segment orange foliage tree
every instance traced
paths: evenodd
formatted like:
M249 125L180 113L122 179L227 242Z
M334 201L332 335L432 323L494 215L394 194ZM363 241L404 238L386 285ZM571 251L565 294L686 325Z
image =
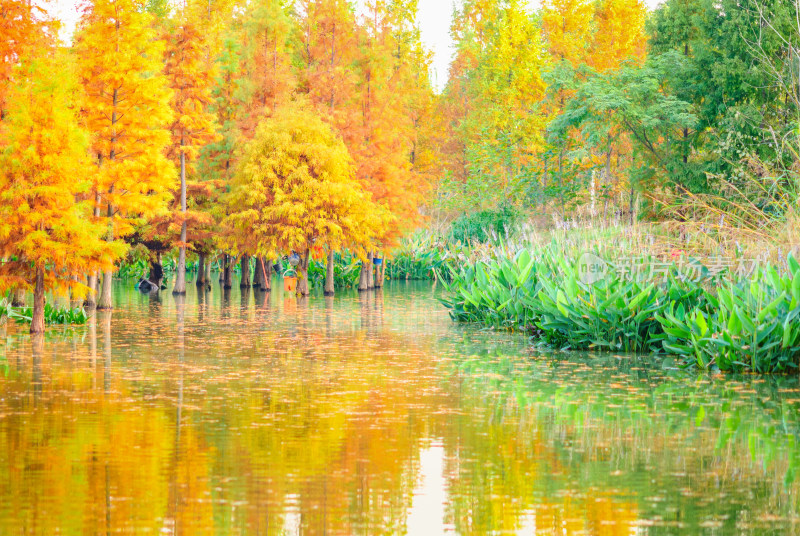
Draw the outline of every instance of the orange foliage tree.
M158 39L152 26L152 16L143 11L141 3L136 0L94 0L86 4L78 28L75 47L78 60L78 71L86 96L84 104L84 120L93 137L91 151L97 166L94 176L95 216L100 218L101 210L105 212L108 242L133 232L133 223L140 217L149 217L164 210L166 197L174 184L175 170L164 153L170 142L169 126L173 117L169 104L171 95L167 78L162 74L164 43ZM108 268L104 273L102 287L97 307L112 308L111 291L112 271Z
M188 19L188 10L184 10L178 25L170 30L167 37L166 64L165 72L173 92L171 104L176 116L171 126L172 143L169 149L169 156L178 158L180 165L180 185L179 189L180 203L178 217L180 221L179 256L173 294L186 294L186 262L188 214L187 201L187 165L192 168L202 146L216 138L215 115L208 109L212 100L211 91L213 76L209 63L204 60L208 53L204 37L192 21Z
M23 58L23 63L15 72L16 83L7 94L7 116L0 127L0 139L4 140L0 157L0 257L8 260L0 266L0 290L22 286L34 289L34 298L31 333L44 331L45 290L80 287L72 277L99 268L108 269L125 248L120 242L103 242L104 227L91 219L91 204L80 200L90 187L91 165L88 158L88 136L80 127L76 114L77 85L72 75L69 58L48 47Z

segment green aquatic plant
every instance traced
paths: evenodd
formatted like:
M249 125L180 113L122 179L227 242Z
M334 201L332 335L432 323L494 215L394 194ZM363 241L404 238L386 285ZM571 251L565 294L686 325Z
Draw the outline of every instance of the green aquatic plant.
M56 307L48 303L44 307L44 316L46 324L85 324L89 317L83 308ZM11 312L8 316L13 319L18 323L27 323L31 322L32 316L32 308L29 307L25 308L10 308Z
M800 263L790 255L787 272L781 273L773 266L758 267L750 278L730 282L705 293L709 305L706 309L673 303L657 318L664 328L663 347L665 351L682 357L686 365L704 369L715 367L725 371L784 372L797 369L800 357Z
M498 250L493 255L458 267L450 272L451 279L441 300L455 321L479 323L496 328L521 329L533 334L536 342L564 349L585 349L672 354L685 366L728 371L780 372L796 369L800 360L800 263L790 256L785 274L771 266L759 268L748 278L737 278L730 274L714 274L696 261L691 261L693 276L689 278L677 264L664 263L646 256L627 270L608 270L589 279L571 253L557 245L536 249L522 249L512 258Z

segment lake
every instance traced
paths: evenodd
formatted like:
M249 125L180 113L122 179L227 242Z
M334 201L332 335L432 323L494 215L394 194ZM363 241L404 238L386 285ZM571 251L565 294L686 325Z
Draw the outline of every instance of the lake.
M535 347L526 336L455 325L435 298L441 289L427 283L391 282L382 290L298 299L283 292L276 280L272 294L235 289L224 293L214 281L213 291L198 293L192 284L187 296L141 295L128 282L116 284L114 313L97 313L86 326L50 328L44 338L31 340L24 326L5 325L0 365L0 535L154 534L213 535L488 534L553 535L800 534L800 446L800 386L795 378L705 375L678 370L672 360L621 355L554 352Z

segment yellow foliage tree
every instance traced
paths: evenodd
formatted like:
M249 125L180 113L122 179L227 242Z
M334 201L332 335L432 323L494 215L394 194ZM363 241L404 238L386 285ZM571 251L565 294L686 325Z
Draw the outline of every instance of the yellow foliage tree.
M305 102L292 102L279 108L257 128L254 139L246 146L231 186L228 223L233 230L240 251L249 254L268 255L276 251L294 251L300 254L298 295L309 294L307 272L311 246L341 247L348 244L367 247L389 221L385 211L373 202L354 177L352 163L345 145Z
M166 201L175 179L175 169L166 156L165 151L171 141L169 127L173 116L170 106L171 91L163 71L164 42L157 39L151 17L137 0L95 0L85 5L76 38L79 77L85 92L84 119L93 137L91 151L98 168L94 175L95 216L99 218L102 210L106 211L107 241L130 233L137 218L150 216L164 210ZM98 308L111 308L111 288L112 272L109 267L104 273Z
M76 115L75 100L77 85L72 77L70 59L48 47L25 60L18 70L17 83L11 88L6 102L8 114L0 129L0 139L5 139L0 156L0 258L11 259L0 266L0 292L15 287L33 288L34 298L31 333L44 331L45 290L79 286L72 277L97 269L109 269L124 250L124 243L103 241L104 225L89 220L91 213L90 203L75 199L90 189L91 164L88 157L88 135L80 128Z

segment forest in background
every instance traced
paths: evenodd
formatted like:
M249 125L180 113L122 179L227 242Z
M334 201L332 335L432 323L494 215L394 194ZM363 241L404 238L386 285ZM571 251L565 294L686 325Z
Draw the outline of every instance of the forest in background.
M528 221L542 228L660 222L684 238L696 232L741 240L776 240L792 245L796 218L800 87L800 28L797 3L775 0L668 0L650 14L640 0L548 0L534 10L520 0L465 0L456 5L452 30L456 51L445 88L437 94L430 83L430 54L421 44L415 0L371 0L359 8L342 0L187 1L174 5L164 0L86 0L72 44L58 42L58 22L25 0L5 0L0 8L0 59L0 197L1 288L18 295L32 289L43 301L45 289L66 289L100 307L111 307L111 280L119 262L179 253L174 293L185 292L186 257L199 258L198 283L206 284L211 260L221 254L226 271L238 258L264 275L272 258L298 251L302 273L314 258L327 263L326 290L333 289L335 255L348 250L366 262L385 255L414 229L457 230L491 225L500 230Z

